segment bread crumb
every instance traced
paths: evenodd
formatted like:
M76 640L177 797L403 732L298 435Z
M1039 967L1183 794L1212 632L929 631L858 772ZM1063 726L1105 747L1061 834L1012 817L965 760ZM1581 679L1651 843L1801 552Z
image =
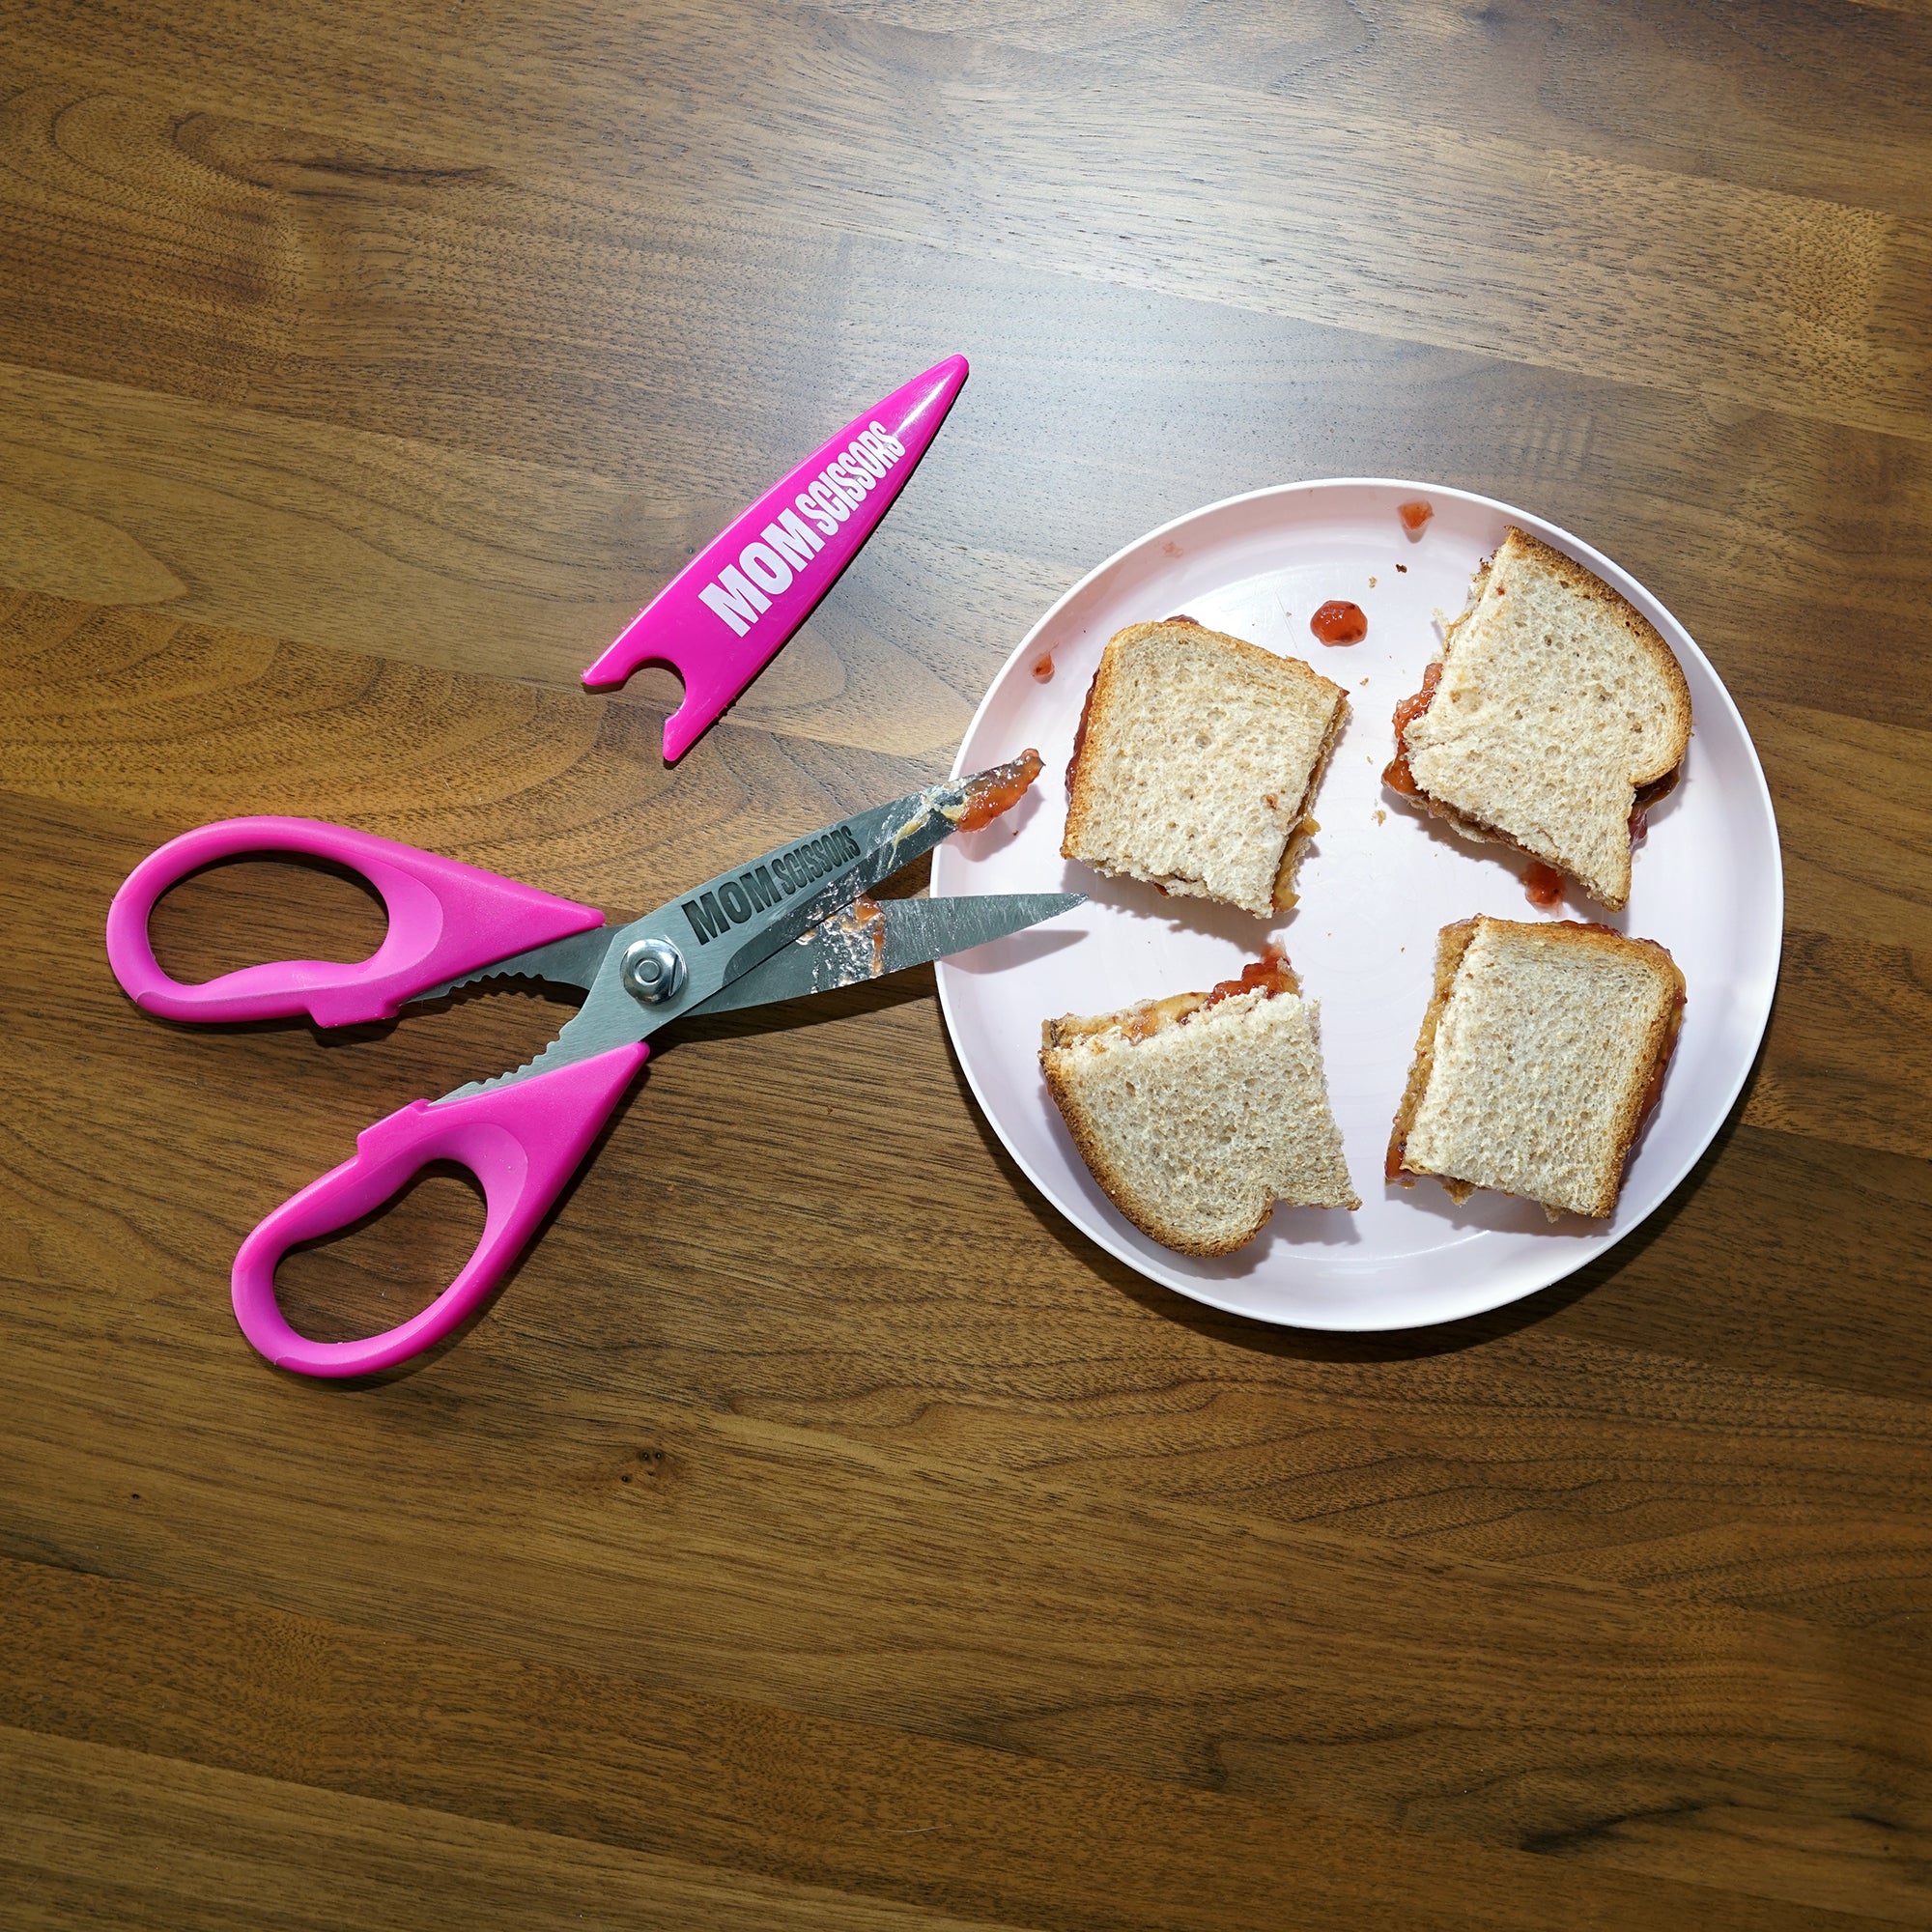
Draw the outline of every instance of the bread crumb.
M1406 565L1399 563L1396 567L1399 574L1406 574Z
M1368 578L1368 584L1371 589L1377 587L1378 579L1373 575Z
M1385 823L1386 819L1386 812L1384 809L1378 808L1374 815L1376 820L1378 824Z

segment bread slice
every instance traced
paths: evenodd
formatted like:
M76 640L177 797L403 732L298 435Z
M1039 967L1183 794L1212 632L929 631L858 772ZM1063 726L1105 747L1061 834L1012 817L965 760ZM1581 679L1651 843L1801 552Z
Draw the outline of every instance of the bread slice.
M1481 1185L1589 1216L1608 1216L1615 1207L1629 1151L1658 1096L1681 1019L1686 985L1668 952L1652 941L1629 939L1603 926L1566 923L1516 923L1481 916L1440 929L1434 997L1425 1014L1388 1152L1387 1175L1434 1174L1459 1202Z
M1096 1017L1066 1016L1044 1023L1039 1059L1046 1084L1085 1162L1108 1196L1126 1217L1154 1240L1182 1253L1210 1256L1234 1252L1260 1235L1278 1200L1303 1206L1358 1208L1325 1089L1314 1006L1301 998L1285 967L1256 985L1255 970L1208 993L1186 993Z
M1089 691L1068 776L1069 802L1062 854L1105 872L1153 883L1172 895L1208 896L1269 919L1294 905L1292 876L1315 822L1309 816L1314 795L1348 709L1344 690L1304 664L1181 618L1128 627L1111 639Z
M1423 693L1397 710L1397 757L1383 775L1393 788L1418 798L1470 838L1512 844L1566 873L1607 909L1621 910L1629 899L1634 811L1665 791L1688 748L1692 707L1682 669L1658 630L1620 595L1566 555L1512 526L1497 553L1475 573L1468 606L1448 629L1439 670L1433 667Z

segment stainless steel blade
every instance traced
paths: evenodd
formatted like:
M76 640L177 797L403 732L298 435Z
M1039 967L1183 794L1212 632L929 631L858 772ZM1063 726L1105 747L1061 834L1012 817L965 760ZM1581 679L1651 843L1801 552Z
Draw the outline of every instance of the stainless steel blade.
M720 1013L850 986L975 947L1051 919L1085 902L1083 894L989 895L961 898L870 901L847 908L727 984L685 1016Z
M588 994L613 936L611 927L596 927L503 959L417 994L409 1005L440 999L461 986L500 978L523 978L575 987Z
M467 1084L441 1098L452 1099L501 1087L648 1037L661 1027L703 1003L761 961L936 845L980 804L1011 788L1023 789L1039 771L1037 753L956 781L943 781L838 822L722 874L612 933L582 1008L533 1060L494 1079ZM641 951L675 970L659 978L653 998L634 991L626 983L626 967Z

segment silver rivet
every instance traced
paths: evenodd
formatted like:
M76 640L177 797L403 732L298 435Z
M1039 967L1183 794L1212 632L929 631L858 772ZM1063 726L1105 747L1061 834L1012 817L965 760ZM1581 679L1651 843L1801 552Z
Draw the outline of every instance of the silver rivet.
M659 1004L676 997L686 981L686 963L677 947L666 939L638 940L627 949L621 968L622 982L632 995L644 1003Z

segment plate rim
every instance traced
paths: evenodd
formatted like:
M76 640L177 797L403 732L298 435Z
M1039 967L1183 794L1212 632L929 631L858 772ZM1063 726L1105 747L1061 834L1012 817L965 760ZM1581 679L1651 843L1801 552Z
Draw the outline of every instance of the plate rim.
M1482 493L1410 478L1333 475L1264 486L1199 505L1135 537L1073 582L1041 613L988 682L956 749L950 776L961 775L966 751L1000 688L1064 609L1108 573L1185 525L1263 499L1351 488L1410 491L1495 511L1554 541L1626 596L1634 590L1663 615L1670 628L1707 673L1747 753L1758 805L1770 828L1770 884L1776 911L1776 952L1749 1018L1750 1044L1709 1130L1679 1163L1651 1208L1604 1246L1567 1256L1553 1251L1547 1268L1530 1268L1527 1283L1511 1283L1492 1295L1478 1288L1440 1314L1422 1321L1286 1319L1238 1305L1218 1281L1201 1278L1184 1287L1148 1272L1143 1256L1068 1216L988 1105L961 1041L950 992L954 971L944 957L934 963L938 998L950 1043L980 1114L1046 1207L1076 1232L1154 1285L1223 1313L1273 1326L1329 1333L1399 1333L1434 1329L1527 1299L1617 1249L1669 1203L1730 1120L1760 1054L1781 972L1785 911L1782 843L1776 809L1754 740L1725 682L1681 618L1632 573L1556 522Z

